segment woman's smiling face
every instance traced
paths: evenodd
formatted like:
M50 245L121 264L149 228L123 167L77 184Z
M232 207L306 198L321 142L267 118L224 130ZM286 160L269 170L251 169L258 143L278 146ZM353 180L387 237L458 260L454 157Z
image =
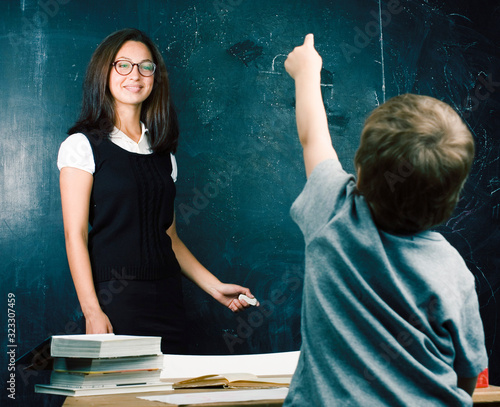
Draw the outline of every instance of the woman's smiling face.
M132 71L127 75L121 75L112 67L109 78L109 88L111 93L114 98L116 108L126 105L141 105L147 98L150 94L153 88L154 80L154 75L150 76L142 76L139 72L139 67L134 65ZM153 61L151 53L146 45L141 42L133 41L128 41L119 49L114 61L123 60L133 63L140 63L146 61Z

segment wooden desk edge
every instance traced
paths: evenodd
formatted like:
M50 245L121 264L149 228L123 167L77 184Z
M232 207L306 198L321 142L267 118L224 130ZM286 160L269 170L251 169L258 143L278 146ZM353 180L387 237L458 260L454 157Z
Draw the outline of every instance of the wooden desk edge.
M73 397L67 397L62 407L72 407L95 406L110 407L118 405L125 407L140 407L155 406L172 407L176 405L153 401L144 400L138 397L146 397L154 395L177 394L187 392L220 391L212 389L195 389L191 390L175 390L151 392L104 395ZM494 405L500 405L500 387L496 386L490 386L487 388L476 388L473 395L473 401L475 406L486 404L495 403ZM244 402L237 404L243 406L278 407L283 405L283 400L261 400L259 401ZM213 407L215 404L200 404L199 407ZM234 405L234 403L219 403L218 406Z
M496 386L490 386L486 388L476 388L473 394L473 403L481 403L500 402L500 387Z
M114 407L118 405L121 407L149 407L153 406L174 407L178 407L178 405L156 401L152 401L141 399L143 397L188 393L226 391L236 391L239 389L216 389L201 388L197 389L182 389L161 391L115 394L72 397L67 397L62 407L72 407L76 406L80 407L93 406ZM235 402L196 404L196 407L233 406L276 407L282 407L284 400L279 400L259 400L235 403Z

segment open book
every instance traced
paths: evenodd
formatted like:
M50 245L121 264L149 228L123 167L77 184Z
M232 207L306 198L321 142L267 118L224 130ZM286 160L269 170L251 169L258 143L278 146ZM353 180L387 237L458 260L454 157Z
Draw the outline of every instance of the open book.
M255 375L247 373L231 373L229 374L215 374L202 376L177 382L172 385L174 389L197 388L265 388L288 387L291 379L291 374L289 377L261 378Z

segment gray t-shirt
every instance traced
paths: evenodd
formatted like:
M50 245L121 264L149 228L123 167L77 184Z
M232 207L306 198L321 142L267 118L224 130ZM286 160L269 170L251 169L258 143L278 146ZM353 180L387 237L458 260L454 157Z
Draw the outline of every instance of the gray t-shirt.
M458 252L438 233L429 231L409 236L391 235L376 228L365 199L356 192L354 176L345 173L337 160L328 160L319 164L311 174L303 191L292 206L291 215L303 232L306 246L306 263L301 324L302 342L300 359L284 406L463 406L472 405L472 398L457 386L457 377L475 377L488 365L474 279Z

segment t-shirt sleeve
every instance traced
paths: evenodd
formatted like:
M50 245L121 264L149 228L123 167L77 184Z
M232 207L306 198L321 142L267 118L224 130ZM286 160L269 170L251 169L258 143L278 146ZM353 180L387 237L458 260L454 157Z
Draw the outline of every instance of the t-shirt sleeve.
M171 175L174 182L176 182L177 181L178 169L175 157L172 153L171 155L172 171Z
M58 156L57 163L59 170L65 167L70 167L80 169L93 174L95 171L95 161L90 143L86 136L81 133L76 133L69 136L60 146Z
M310 175L303 190L293 204L290 211L292 219L297 223L305 237L306 242L310 241L311 237L330 220L336 210L341 206L354 186L354 177L343 170L339 160L328 159L318 164Z

